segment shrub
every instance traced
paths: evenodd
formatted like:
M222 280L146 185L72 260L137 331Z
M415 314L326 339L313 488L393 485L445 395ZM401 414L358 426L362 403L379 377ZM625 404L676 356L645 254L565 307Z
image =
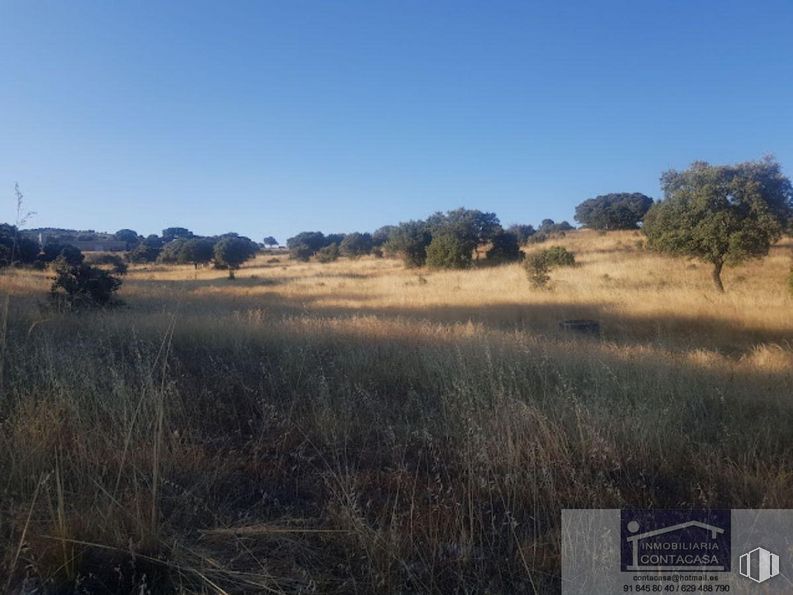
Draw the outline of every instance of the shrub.
M330 245L325 247L324 247L317 251L316 255L317 261L324 264L329 263L335 261L339 258L340 254L339 248L338 244L334 243Z
M470 266L471 262L471 254L470 245L466 242L460 240L457 236L448 234L443 234L433 238L426 250L426 264L431 267L435 268L460 269Z
M487 261L496 264L520 261L523 256L519 244L519 238L513 233L503 231L496 234L491 241L491 246L486 255Z
M50 292L52 301L56 306L71 309L79 307L94 307L107 305L122 283L120 279L101 269L84 263L72 264L64 257L59 256L55 261L54 266L55 274Z
M575 258L573 253L561 246L553 246L543 251L544 256L549 266L553 267L556 266L571 266L575 265Z
M536 288L545 288L550 279L549 273L550 268L544 252L534 252L527 256L524 262L524 266L532 286Z
M537 252L532 253L526 258L524 266L531 282L533 286L538 288L545 287L550 279L549 273L552 268L560 266L573 266L575 262L574 254L563 247L559 246L553 246L553 247Z

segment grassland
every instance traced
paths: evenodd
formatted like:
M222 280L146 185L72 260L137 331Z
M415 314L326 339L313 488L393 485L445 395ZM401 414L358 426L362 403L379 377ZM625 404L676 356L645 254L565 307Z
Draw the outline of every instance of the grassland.
M560 509L567 507L669 506L793 507L793 301L784 288L793 242L785 240L767 258L725 273L726 294L714 293L706 266L642 251L638 234L576 232L557 242L575 251L579 267L554 270L551 291L533 290L519 265L454 272L410 271L394 260L367 258L322 265L261 256L228 282L223 271L163 266L133 267L120 294L126 306L106 311L56 315L42 308L48 286L45 272L7 271L0 277L2 360L0 407L0 572L8 589L39 585L94 592L376 592L553 592L559 589ZM588 317L602 322L601 339L560 334L559 320Z

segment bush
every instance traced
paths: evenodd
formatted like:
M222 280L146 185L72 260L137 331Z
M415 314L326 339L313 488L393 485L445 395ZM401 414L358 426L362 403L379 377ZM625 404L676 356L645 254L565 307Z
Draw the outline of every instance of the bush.
M524 266L531 282L533 286L538 288L545 287L550 279L549 273L552 268L560 266L573 266L575 262L574 254L563 247L559 246L553 246L553 247L537 252L532 253L526 258Z
M65 257L58 257L55 261L54 266L55 275L50 291L51 299L56 306L71 309L82 307L91 307L104 306L110 303L114 294L122 284L121 280L102 269L82 263L73 265Z
M508 232L499 232L493 237L490 248L486 254L487 261L497 264L520 261L523 256L519 244L519 239L514 233Z
M447 234L443 234L433 238L426 250L426 264L431 267L435 268L456 269L461 269L469 267L471 263L471 253L469 244L461 240L456 236Z
M552 246L542 252L549 266L553 267L556 266L575 266L575 258L573 253L561 246Z
M328 246L321 248L316 254L317 261L321 263L329 263L337 260L340 255L339 246L335 243Z
M533 253L527 256L524 262L524 266L532 286L536 288L545 288L550 279L549 273L550 267L545 256L545 251Z

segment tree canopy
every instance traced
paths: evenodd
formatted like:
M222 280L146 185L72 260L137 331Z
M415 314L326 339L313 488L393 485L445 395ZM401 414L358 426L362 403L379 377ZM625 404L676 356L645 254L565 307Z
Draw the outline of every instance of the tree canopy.
M128 250L137 245L141 240L140 236L136 231L129 229L124 228L117 231L113 234L114 239L125 242Z
M243 263L255 256L258 250L258 246L248 238L239 236L226 236L219 240L214 246L213 254L216 264L227 267L230 279L234 279L234 271L238 269Z
M401 256L407 266L412 267L424 266L427 255L426 250L432 239L432 235L426 222L412 220L401 223L392 230L387 241L384 246L388 251Z
M520 243L516 234L510 231L501 231L494 236L491 241L491 245L486 254L487 261L494 264L498 264L518 261L522 259L523 255L520 249Z
M588 199L578 205L575 212L575 220L589 228L601 230L637 229L642 219L653 203L652 198L640 193L612 193Z
M162 234L162 238L165 243L169 242L175 239L180 238L185 239L190 238L194 235L189 229L181 227L171 227L163 229Z
M366 233L352 232L354 233L347 234L341 242L339 246L341 254L345 256L355 257L359 257L370 253L373 247L372 234Z
M793 191L790 180L782 175L780 165L769 157L762 160L730 165L711 165L705 162L695 162L685 171L669 170L662 175L661 182L665 198L653 205L644 218L643 232L647 235L649 247L662 252L693 257L712 264L712 278L717 290L723 291L721 276L723 266L766 255L773 243L779 239L793 216Z
M532 225L526 224L512 224L506 231L514 235L520 245L526 244L530 237L536 233L535 229Z
M467 268L471 265L472 253L468 248L461 238L450 233L441 233L433 237L426 250L426 264L430 267L434 268L457 269Z

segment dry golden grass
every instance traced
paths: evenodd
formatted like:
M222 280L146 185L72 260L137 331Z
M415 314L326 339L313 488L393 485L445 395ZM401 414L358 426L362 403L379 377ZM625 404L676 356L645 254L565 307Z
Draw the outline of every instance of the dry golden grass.
M164 266L132 267L120 294L126 305L112 310L58 316L41 307L48 287L47 274L13 270L0 277L0 295L10 295L0 405L0 490L0 569L10 588L28 584L115 591L149 588L156 592L431 591L551 592L559 588L559 511L565 507L674 506L793 507L793 404L793 301L785 286L793 242L781 242L766 259L725 272L726 294L713 292L705 265L660 257L640 249L638 233L574 232L555 242L576 252L577 267L552 271L551 291L533 290L519 265L454 272L405 269L398 261L367 258L324 265L260 257L228 282L223 271ZM571 318L599 319L603 334L599 341L561 334L557 322Z

